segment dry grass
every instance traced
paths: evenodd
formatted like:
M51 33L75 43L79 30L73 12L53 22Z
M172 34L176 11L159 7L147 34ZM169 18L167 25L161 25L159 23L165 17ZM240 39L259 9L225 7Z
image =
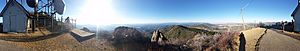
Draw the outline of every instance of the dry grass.
M217 51L215 50L220 51L237 51L238 49L237 50L238 44L235 40L237 39L236 35L237 37L237 33L235 32L226 32L228 33L223 33L219 35L221 36L217 37L216 41L217 39L217 41L214 46L212 46L206 49L206 51Z
M242 31L240 32L243 32L246 40L246 50L249 51L254 51L255 50L255 46L257 43L257 42L259 39L264 33L265 29L263 28L253 28L253 29Z
M226 33L217 34L213 35L199 34L198 33L195 37L190 40L186 42L187 46L193 49L193 51L237 51L238 49L238 44L236 40L238 40L238 33L234 32L231 33L229 32Z
M288 36L289 36L298 40L300 40L300 33L291 32L285 31L281 33ZM278 31L277 30L277 32L278 32Z

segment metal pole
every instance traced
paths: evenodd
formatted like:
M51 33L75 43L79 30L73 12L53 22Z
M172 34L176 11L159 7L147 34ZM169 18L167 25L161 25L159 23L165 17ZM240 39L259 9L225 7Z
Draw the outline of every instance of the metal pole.
M52 11L52 2L50 2L51 6L50 7L50 12L52 16L51 17L51 30L54 31L53 28L54 30L53 26L54 28L53 21L54 23L54 19L53 19L55 14L56 13L52 14L53 9Z
M38 6L38 2L36 5L35 3L34 14L36 16L33 16L32 25L32 31L34 34L36 25L36 20L38 16L38 10L37 12Z
M74 25L75 23L75 29L76 27L76 23L77 19L75 17L75 21Z

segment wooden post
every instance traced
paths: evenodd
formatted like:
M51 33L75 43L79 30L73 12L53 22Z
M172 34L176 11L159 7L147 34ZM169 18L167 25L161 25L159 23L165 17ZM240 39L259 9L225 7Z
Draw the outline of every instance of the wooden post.
M77 19L75 17L75 23L74 21L75 27L76 29L76 23Z
M295 26L294 21L293 19L292 22L292 26L291 24L292 28L293 33L295 31L294 24Z

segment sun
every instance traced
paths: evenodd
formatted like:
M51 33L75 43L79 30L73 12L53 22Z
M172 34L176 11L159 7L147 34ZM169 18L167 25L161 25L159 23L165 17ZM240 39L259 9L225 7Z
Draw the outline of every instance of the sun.
M130 23L127 21L129 20L121 16L116 12L115 8L113 8L112 0L85 0L85 5L84 3L83 7L81 7L79 12L79 16L77 17L78 23L85 24L89 24L102 25L117 24L123 24Z

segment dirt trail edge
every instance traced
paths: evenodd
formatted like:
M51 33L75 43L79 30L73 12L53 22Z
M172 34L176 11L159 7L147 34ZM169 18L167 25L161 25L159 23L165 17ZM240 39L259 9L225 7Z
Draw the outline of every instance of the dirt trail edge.
M255 46L260 38L265 32L266 29L264 28L253 28L253 29L242 31L245 37L246 43L245 41L246 44L245 45L246 51L255 51Z
M265 29L264 33L260 36L255 46L255 51L258 51L259 47L259 43L264 35L267 33L268 29Z

